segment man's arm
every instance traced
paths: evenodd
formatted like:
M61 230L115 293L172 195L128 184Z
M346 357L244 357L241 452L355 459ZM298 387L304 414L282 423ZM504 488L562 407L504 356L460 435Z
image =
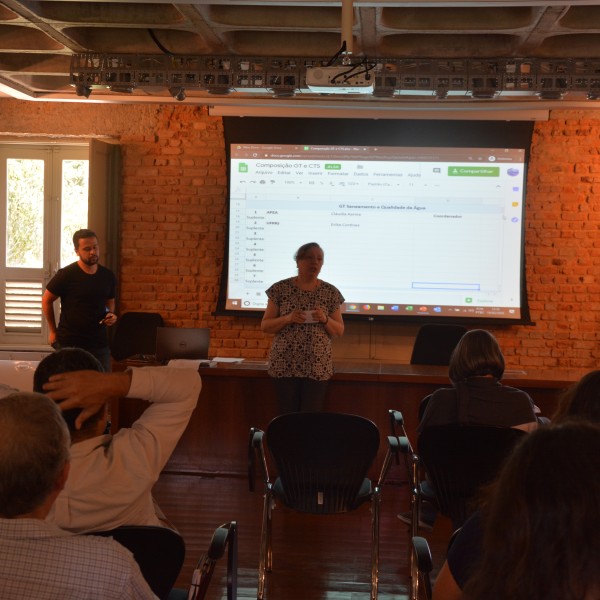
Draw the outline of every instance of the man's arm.
M148 400L151 404L133 424L130 429L122 429L113 437L113 443L135 449L139 457L144 455L147 465L158 475L170 457L186 427L197 404L200 395L202 384L199 372L195 369L164 367L152 367L132 368L132 382L127 397Z
M60 403L60 407L63 411L74 408L83 408L75 423L78 430L86 419L96 414L108 401L125 397L129 392L132 377L130 371L110 373L105 373L89 370L69 372L52 375L43 387L46 394L52 399Z
M80 415L81 423L90 415L98 411L101 405L112 399L121 398L120 402L125 402L124 397L145 400L151 403L130 428L120 429L113 437L113 448L117 446L124 448L129 460L143 464L152 477L157 476L165 465L183 433L196 406L201 390L201 381L199 373L195 369L162 367L131 368L124 372L104 373L85 371L65 373L51 377L44 389L50 397L61 402L61 408L83 407L85 414Z
M42 312L48 324L48 341L51 346L56 340L56 334L57 330L54 309L54 302L59 298L46 289L44 292L42 299Z

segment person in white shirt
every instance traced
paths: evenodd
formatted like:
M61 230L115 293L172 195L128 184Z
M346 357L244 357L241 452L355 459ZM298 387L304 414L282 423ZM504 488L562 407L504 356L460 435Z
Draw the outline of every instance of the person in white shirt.
M124 525L154 525L171 526L152 497L151 490L185 430L198 400L201 388L201 380L198 371L188 368L154 367L132 368L122 372L102 373L98 362L86 350L70 348L58 351L44 358L39 364L34 375L34 390L43 392L60 404L72 435L71 462L71 477L57 499L47 519L65 529L76 532L90 532L112 529ZM113 435L106 433L109 400L125 402L128 397L149 401L149 406L130 428L122 428Z
M54 402L42 395L29 392L17 392L0 398L0 599L5 600L20 600L24 598L33 598L41 600L157 600L144 579L131 553L114 540L93 536L83 536L71 534L44 520L69 476L69 433L59 409Z

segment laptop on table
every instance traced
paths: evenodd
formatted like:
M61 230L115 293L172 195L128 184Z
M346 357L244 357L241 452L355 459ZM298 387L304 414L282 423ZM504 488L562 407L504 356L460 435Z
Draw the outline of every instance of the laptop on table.
M196 359L204 360L208 359L208 355L210 336L210 330L205 328L157 327L156 334L156 357L157 361L165 363L173 359Z

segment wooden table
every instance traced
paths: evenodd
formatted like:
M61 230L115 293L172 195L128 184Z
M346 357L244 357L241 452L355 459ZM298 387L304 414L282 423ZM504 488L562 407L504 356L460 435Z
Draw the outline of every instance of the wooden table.
M166 467L169 472L191 473L212 476L245 476L247 468L247 446L250 427L265 429L270 420L277 415L276 400L265 362L244 362L235 364L221 363L216 366L200 368L203 384L198 405L180 442ZM408 434L413 443L416 438L417 417L420 400L438 388L450 385L446 367L423 366L369 361L344 361L335 364L336 372L329 386L327 410L357 414L369 418L377 424L383 437L390 434L388 409L397 409L403 413ZM507 370L502 382L527 391L545 416L550 416L554 410L560 393L585 373L573 370L531 373ZM147 403L135 400L123 400L112 408L113 427L129 426L144 409ZM383 443L379 459L379 465L385 449Z

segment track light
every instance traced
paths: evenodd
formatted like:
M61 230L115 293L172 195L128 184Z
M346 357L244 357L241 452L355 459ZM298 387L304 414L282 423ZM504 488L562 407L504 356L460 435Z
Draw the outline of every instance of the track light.
M183 87L170 87L169 91L172 97L176 100L180 102L186 99L186 95L185 91Z
M295 95L295 90L291 89L274 89L272 90L274 97L279 98L285 98L294 97Z
M82 97L89 98L89 97L91 93L91 87L86 85L83 83L77 83L76 86L76 95Z
M231 88L230 87L222 86L212 86L214 87L209 87L207 90L209 94L220 95L227 95L231 92Z
M563 100L565 92L558 90L544 90L536 94L542 100Z
M71 57L70 81L80 97L88 98L93 91L110 87L113 92L130 93L129 86L133 87L133 93L154 92L166 85L173 99L180 102L186 99L186 90L193 90L195 96L236 94L245 96L300 97L307 100L326 94L354 95L357 88L377 99L401 100L419 95L419 101L431 98L441 102L446 96L491 100L501 95L506 99L523 96L537 96L543 100L558 102L563 99L587 97L591 100L600 100L600 78L598 74L598 59L539 59L535 58L453 59L409 59L371 58L365 64L365 72L353 75L362 82L359 87L353 79L341 83L334 74L333 82L325 80L326 86L311 83L317 72L328 74L340 68L347 70L348 65L331 66L331 59L308 57L275 57L179 56L175 59L165 60L164 55L121 56L108 54L82 53Z
M480 99L485 100L494 98L499 94L498 90L494 89L478 89L471 92L471 96L476 99Z
M129 85L111 85L110 88L111 91L116 93L123 94L132 94L134 90L133 86Z

